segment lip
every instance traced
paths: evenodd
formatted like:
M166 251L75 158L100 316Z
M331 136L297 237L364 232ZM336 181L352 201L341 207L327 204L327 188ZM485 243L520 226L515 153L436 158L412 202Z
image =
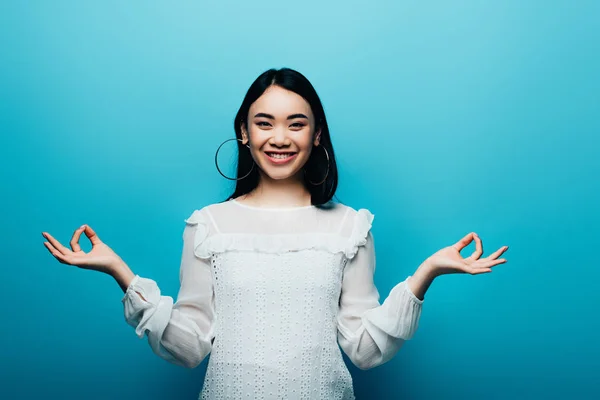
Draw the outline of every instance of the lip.
M296 152L280 152L270 151L268 152L264 152L265 155L270 162L277 165L286 164L292 161L297 157L298 153ZM279 159L271 157L268 153L282 154L293 153L292 155L284 159Z

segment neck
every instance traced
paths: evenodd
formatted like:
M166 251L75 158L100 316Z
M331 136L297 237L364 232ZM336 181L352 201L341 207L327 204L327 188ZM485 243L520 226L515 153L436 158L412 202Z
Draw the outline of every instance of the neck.
M252 192L240 197L246 203L258 206L267 207L288 207L307 206L311 205L311 194L306 188L301 180L301 175L280 180L275 180L262 173L261 170L259 184Z

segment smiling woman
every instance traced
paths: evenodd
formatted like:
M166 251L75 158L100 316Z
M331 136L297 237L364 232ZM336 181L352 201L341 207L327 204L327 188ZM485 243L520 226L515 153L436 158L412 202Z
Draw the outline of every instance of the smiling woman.
M275 183L279 188L275 193L291 192L284 201L295 203L319 205L331 200L337 188L338 180L338 172L326 117L320 98L311 83L300 73L288 68L278 70L272 69L260 75L250 87L239 109L234 121L234 128L239 141L238 154L238 181L234 192L229 198L241 197L248 202L253 202L253 191L260 192ZM259 167L246 178L239 179L249 172L254 163ZM272 198L276 204L280 199Z
M288 179L293 177L299 180L298 173L311 155L313 146L319 146L320 129L316 129L313 115L310 109L310 105L300 96L293 92L277 86L271 86L250 106L249 115L253 115L249 123L242 122L241 130L244 144L250 142L250 148L253 158L260 168L258 171L262 174L262 178L268 177L272 179ZM262 109L273 110L274 115L256 111ZM298 113L287 115L288 110L302 110L303 113Z
M162 294L156 281L134 274L127 264L101 241L93 229L86 225L75 231L71 242L72 252L45 232L47 249L62 262L107 273L114 277L125 293L122 300L126 320L140 338L146 337L155 354L174 364L193 369L210 354L201 399L355 399L352 378L342 356L341 350L361 369L373 368L390 360L417 330L426 291L436 276L452 273L483 274L507 260L497 258L505 252L505 247L482 259L482 240L474 232L427 258L413 273L395 286L382 304L374 284L375 250L371 229L374 215L366 209L356 209L331 200L337 187L338 173L329 131L321 102L310 82L298 72L286 68L266 71L251 85L235 118L234 127L238 143L238 167L235 192L225 201L195 209L185 221L182 256L179 270L181 286L177 300ZM81 251L78 241L84 231L94 246L88 254ZM476 252L463 260L459 252L474 239L476 243Z

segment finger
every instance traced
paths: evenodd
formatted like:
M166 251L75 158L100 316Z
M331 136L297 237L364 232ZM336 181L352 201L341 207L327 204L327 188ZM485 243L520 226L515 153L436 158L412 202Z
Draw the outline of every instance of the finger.
M55 258L60 262L64 264L69 264L64 254L63 254L59 251L49 242L43 242L46 247Z
M486 261L479 260L480 262L472 265L476 267L477 268L481 268L486 269L494 267L500 264L506 263L507 261L508 260L501 258L503 259L501 259Z
M81 249L79 243L78 243L82 232L84 231L85 225L83 225L75 231L70 242L71 247L74 252L78 252L82 250Z
M55 250L63 254L64 255L70 254L72 250L70 250L64 246L54 238L48 233L44 232L42 232L43 237L47 239L52 245Z
M474 234L476 233L472 232L467 235L454 244L453 247L460 252L460 251L472 242Z
M89 239L93 246L99 244L103 243L102 242L94 230L88 225L84 225L84 231L86 235Z
M471 254L472 255L466 258L471 261L478 260L481 256L483 253L483 249L482 242L479 236L475 233L473 233L473 236L475 240L476 247L475 251Z
M492 271L493 270L489 268L487 269L481 269L474 273L472 274L475 275L487 273L491 273Z
M503 246L495 252L493 253L489 256L485 258L480 259L482 260L489 261L497 259L500 256L505 252L508 250L508 246Z
M476 275L479 274L492 272L492 269L489 267L478 267L474 265L471 265L465 269L465 273L466 272L472 275Z
M63 254L56 249L48 242L44 242L44 244L53 255L60 262L64 264L81 267L84 267L90 263L85 256L78 256L74 253L66 254L68 255Z

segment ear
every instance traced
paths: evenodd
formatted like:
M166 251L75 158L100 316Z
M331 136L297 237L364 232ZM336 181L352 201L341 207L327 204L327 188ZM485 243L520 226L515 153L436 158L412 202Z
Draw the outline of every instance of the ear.
M245 126L245 121L242 120L240 129L241 127L242 140L242 144L245 145L247 144L249 140L249 136Z
M318 146L320 142L321 128L318 128L315 133L314 142L314 146Z

